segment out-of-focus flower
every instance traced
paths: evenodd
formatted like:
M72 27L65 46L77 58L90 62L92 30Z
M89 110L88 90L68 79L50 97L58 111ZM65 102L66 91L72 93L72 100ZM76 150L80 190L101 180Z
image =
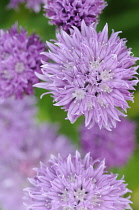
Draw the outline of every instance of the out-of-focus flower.
M41 57L40 52L41 52L45 50L45 46L42 42L37 35L33 34L29 36L28 36L27 32L23 29L21 29L18 33L17 24L15 24L9 31L5 30L0 30L0 99L2 100L8 97L13 95L17 97L17 98L21 98L24 94L32 94L33 90L32 85L37 82L38 82L38 79L35 74L35 71L40 72Z
M7 130L15 128L18 130L18 128L28 127L28 125L32 124L32 118L33 120L36 116L38 109L37 111L36 102L37 104L36 99L34 96L26 96L21 100L19 99L15 100L14 97L11 97L4 101L0 106L0 125L1 123L0 129L2 125ZM0 133L2 133L2 128L1 131Z
M66 137L62 135L58 135L58 126L56 126L44 123L43 124L39 124L35 122L34 118L36 111L32 103L34 99L27 96L20 100L13 100L8 99L2 104L0 112L0 157L0 181L1 185L0 192L0 207L4 210L14 209L21 210L26 208L22 204L23 188L28 186L27 177L32 177L34 174L32 168L39 165L40 161L47 161L49 158L51 153L56 155L60 152L64 156L74 151L74 146L71 145L69 141Z
M23 203L22 197L23 197L22 187L23 188L28 185L24 183L26 183L26 179L21 176L20 174L15 172L16 171L9 170L7 166L4 166L0 161L0 171L1 169L0 176L1 187L0 192L0 209L4 210L15 209L20 210L24 210L26 209L22 203Z
M30 179L30 183L34 186L25 190L27 194L26 198L27 198L29 203L27 207L31 210L39 209L44 210L50 209L55 210L55 209L60 210L91 210L112 209L117 210L124 209L131 209L130 204L131 202L127 196L127 198L123 197L127 192L131 191L125 187L127 186L124 182L123 177L121 180L117 180L117 175L112 174L107 174L104 169L105 169L105 161L100 162L99 160L92 160L89 153L82 160L80 155L77 151L75 156L70 155L64 160L59 154L58 158L52 157L49 162L49 167L47 167L43 164L40 165L40 168L36 169L37 174L34 179Z
M26 136L30 131L30 130L33 126L33 121L35 120L36 112L37 114L37 109L35 105L36 101L35 97L31 96L25 96L22 100L20 99L15 100L13 97L6 100L1 104L0 109L0 140L1 138L0 145L0 150L1 158L10 160L14 155L18 155L16 150L18 146L19 143L24 141L25 138L27 142ZM9 152L4 152L7 151Z
M8 9L9 8L17 9L19 5L19 4L24 3L27 1L25 0L10 0L8 5Z
M70 1L64 0L46 0L45 6L44 7L46 11L46 16L51 19L51 23L59 27L62 27L65 31L69 31L69 29L73 26L77 26L79 29L81 25L81 21L84 20L87 26L88 24L88 27L91 23L95 23L98 22L98 17L106 6L107 5L105 1L103 0L91 0L93 1L87 0L68 0Z
M32 10L37 13L40 12L42 4L43 5L45 1L46 0L10 0L10 2L8 6L8 8L17 9L19 5L19 4L24 3L26 7L27 8Z
M133 153L133 152L135 148L135 127L136 129L135 123L130 121L126 119L122 119L121 122L118 122L116 128L115 128L111 131L109 131L105 129L99 129L98 125L95 125L92 129L88 129L83 126L82 125L80 136L81 136L81 140L82 150L85 154L90 151L92 157L96 159L97 158L105 159L106 161L106 166L109 167L119 167L125 165Z
M129 107L126 101L129 100L133 101L133 92L134 88L133 86L137 84L138 80L134 75L137 74L138 67L134 65L139 58L134 57L131 53L131 49L127 49L125 39L122 39L117 35L121 32L112 32L110 38L108 38L108 26L106 24L102 32L97 33L95 29L92 25L90 27L86 26L82 21L81 32L75 27L71 31L71 35L69 35L64 31L57 35L57 41L53 44L48 42L47 44L50 49L49 52L44 53L52 62L43 62L42 74L37 74L40 79L45 81L34 85L37 87L47 89L56 102L55 106L61 106L68 112L67 117L73 124L79 116L84 115L85 117L85 126L89 128L93 127L95 123L101 128L103 127L109 130L116 125L116 121L120 121L119 116L126 116L123 112Z

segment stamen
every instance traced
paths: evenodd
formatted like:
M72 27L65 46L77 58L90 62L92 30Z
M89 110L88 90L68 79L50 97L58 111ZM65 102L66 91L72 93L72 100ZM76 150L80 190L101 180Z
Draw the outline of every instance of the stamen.
M83 207L80 207L79 210L88 210L88 208L84 207L86 208Z
M22 73L25 69L25 67L23 63L21 62L17 62L15 66L15 71L18 73Z
M102 200L101 198L100 200L101 196L100 194L94 194L93 198L92 199L93 206L100 206L100 202L102 202Z
M12 78L11 74L8 70L4 70L2 73L2 77L6 79L11 79Z
M100 105L101 106L105 108L108 107L108 104L104 103L104 101L103 100L99 98L98 101L98 102Z
M93 58L93 61L90 61L90 65L92 69L93 68L95 70L97 70L100 66L101 63L100 62L98 58L95 62L94 60L94 56Z
M100 88L101 88L103 92L107 92L108 93L112 92L112 89L107 85L103 83L104 84L101 84Z
M84 98L85 94L84 90L80 89L76 90L72 95L73 98L76 98L76 100L82 100ZM75 102L76 104L76 101Z
M9 56L9 53L4 52L1 56L2 60L6 60Z
M73 210L73 208L71 207L63 207L63 210Z
M64 69L68 69L66 70L73 68L73 64L72 63L67 61L67 63L63 63Z
M59 196L61 197L61 201L65 201L65 202L69 201L69 193L67 189L66 189L60 193Z
M92 102L91 101L87 101L87 109L90 110L93 108Z
M103 70L105 71L101 72L101 75L100 76L103 81L106 81L114 78L111 76L114 74L110 72L112 71Z
M75 193L74 191L74 194L77 200L82 201L84 201L86 196L86 192L85 189L81 189L79 187Z

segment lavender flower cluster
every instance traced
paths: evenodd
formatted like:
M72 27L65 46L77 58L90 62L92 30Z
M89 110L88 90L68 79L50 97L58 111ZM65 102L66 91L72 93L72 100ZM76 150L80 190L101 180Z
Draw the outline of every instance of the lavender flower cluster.
M115 128L110 132L104 128L100 130L98 126L96 125L92 128L91 129L87 129L84 125L81 127L80 134L82 152L85 154L90 151L92 157L96 159L98 158L102 160L105 159L107 168L112 168L116 167L117 168L125 165L131 157L136 147L135 139L136 139L135 135L135 131L136 127L135 123L126 119L122 118L120 123L118 121L116 128Z
M91 23L97 23L99 14L101 14L102 10L106 7L107 3L103 0L91 0L93 1L87 0L62 0L56 0L58 1L52 0L46 0L46 3L44 7L46 12L46 16L51 19L50 23L56 25L58 28L61 27L66 31L68 32L71 27L75 26L79 28L80 28L81 24L81 22L83 19L88 27Z
M21 98L25 94L33 94L33 90L32 85L36 83L38 79L35 74L35 72L40 72L41 58L43 57L39 54L44 50L45 50L45 46L37 35L35 34L28 36L27 32L26 32L22 27L18 33L18 27L16 23L9 31L7 30L0 30L0 85L0 101L2 101L6 98L14 95L17 98Z
M135 88L138 82L136 62L139 58L133 55L131 49L126 46L126 39L119 36L120 32L115 32L114 29L109 37L108 32L108 24L105 25L101 32L97 32L97 26L100 14L108 4L103 0L10 0L8 7L17 9L20 3L24 3L27 8L30 8L36 12L40 11L42 4L44 7L45 16L49 19L50 24L56 25L56 39L51 42L46 42L48 50L37 34L28 35L25 29L21 28L19 31L16 23L10 30L0 30L0 134L1 141L0 146L0 152L1 156L0 163L0 181L2 184L0 190L0 207L4 210L14 209L23 210L27 209L32 210L106 210L110 209L117 210L121 210L132 209L130 205L132 203L127 195L131 192L125 183L124 178L117 179L118 175L106 172L106 168L119 167L125 165L128 161L136 147L135 138L135 123L123 118L125 117L127 108L129 108L128 101L133 101ZM38 110L33 90L33 86L47 90L43 95L47 94L51 94L54 99L54 105L59 106L67 112L67 119L73 124L82 114L86 120L80 130L80 134L81 144L78 152L74 153L75 148L68 139L63 135L58 134L58 126L47 123L38 122L37 117ZM24 191L24 207L22 204L23 188L27 188ZM29 182L26 180L29 176Z
M105 171L105 161L94 160L94 162L88 153L82 160L80 153L76 152L75 156L69 155L65 160L60 156L56 157L52 157L49 162L49 167L44 166L46 165L41 164L40 169L36 170L37 174L34 179L30 179L30 181L34 187L26 189L29 194L31 204L29 205L29 209L33 210L38 209L38 210L45 209L49 209L56 210L54 209L71 210L86 210L113 209L117 210L124 209L131 209L130 205L129 197L124 198L121 196L131 191L126 188L123 178L121 180L117 180L117 176L113 174L107 174Z
M139 82L135 75L138 68L135 64L138 59L131 54L131 50L126 48L126 40L118 37L119 32L112 32L110 38L108 38L108 26L106 24L102 32L97 33L95 28L92 25L88 27L83 21L81 24L81 31L77 28L71 29L71 35L68 35L64 30L57 34L57 40L54 44L47 42L50 51L43 54L54 62L52 63L43 61L42 74L37 74L38 77L44 81L34 86L47 89L53 96L56 102L55 106L61 106L68 112L67 117L71 123L75 122L79 116L84 115L85 117L85 126L89 128L93 127L97 123L101 129L103 127L109 130L114 127L116 127L116 121L120 121L119 116L126 116L123 112L129 107L127 101L133 100L133 94L134 86Z

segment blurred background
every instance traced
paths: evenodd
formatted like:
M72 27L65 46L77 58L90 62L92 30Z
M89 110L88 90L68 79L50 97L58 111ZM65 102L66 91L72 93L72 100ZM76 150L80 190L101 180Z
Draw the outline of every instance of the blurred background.
M107 0L108 6L104 10L100 17L100 22L97 28L99 32L107 22L109 26L109 33L113 29L116 31L122 31L121 37L128 39L127 46L132 48L132 50L135 56L139 56L139 0L123 0L117 1L111 0ZM22 5L17 11L12 10L7 10L8 0L0 0L0 29L6 29L12 26L16 21L22 26L30 33L36 32L42 38L45 43L46 40L55 39L55 27L48 24L48 20L44 16L42 11L36 14L32 11L28 10ZM139 141L139 86L135 93L135 103L129 103L131 108L128 111L128 117L136 122L137 126L136 132L137 146L136 150L134 154L127 165L119 169L113 169L112 171L116 173L120 174L120 178L124 173L126 182L128 183L128 187L133 191L132 195L133 207L134 210L139 210L139 149L138 145ZM45 91L39 89L35 89L35 94L38 99L38 105L39 109L38 118L42 121L52 122L60 124L60 133L67 135L78 147L79 143L79 136L78 132L79 126L83 119L81 116L73 126L69 121L65 120L66 113L58 107L53 106L52 98L48 94L41 99L39 99L40 95Z

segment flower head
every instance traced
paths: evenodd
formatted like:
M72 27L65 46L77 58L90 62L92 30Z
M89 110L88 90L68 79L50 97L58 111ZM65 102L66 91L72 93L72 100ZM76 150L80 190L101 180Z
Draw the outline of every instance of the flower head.
M90 151L92 157L95 158L99 158L104 159L105 157L107 167L118 167L122 166L127 163L127 162L133 153L133 152L135 148L135 123L130 121L127 119L122 119L121 122L118 122L116 128L115 128L111 131L109 131L105 129L99 129L98 125L95 125L92 129L88 129L83 126L82 126L80 135L81 137L81 145L82 150L85 154Z
M27 193L27 198L29 201L28 209L33 210L37 209L40 210L45 210L49 209L54 210L90 210L111 209L115 210L126 209L131 209L130 204L129 197L125 198L123 197L127 192L131 191L125 187L128 186L125 184L123 179L117 181L117 176L113 174L107 174L105 171L105 165L104 161L100 162L99 160L92 160L89 153L82 159L79 153L77 151L75 156L69 155L66 159L61 157L59 154L58 158L52 156L49 162L49 166L47 167L43 164L40 165L40 168L36 169L37 174L34 179L29 179L33 187L26 189Z
M50 124L42 123L44 124L39 124L34 121L34 117L36 113L36 109L32 103L35 99L31 99L28 95L21 100L13 100L8 99L3 103L1 107L0 118L0 156L1 154L0 163L0 181L1 185L0 192L0 207L4 210L14 209L21 210L26 209L22 204L23 191L22 189L29 186L27 182L27 177L33 177L34 175L32 168L39 165L40 161L47 161L52 153L56 155L60 152L64 157L70 152L74 152L74 147L66 137L62 135L58 135L58 127Z
M28 36L26 31L22 28L18 33L17 25L14 25L9 31L5 30L0 30L0 99L2 100L8 97L13 95L17 97L17 98L21 98L24 94L32 94L33 90L32 85L38 81L38 80L34 72L36 71L38 72L40 71L41 57L40 52L44 51L45 47L45 46L42 42L37 35L33 34L29 36Z
M55 106L61 106L68 112L67 117L73 124L79 116L84 115L85 117L85 126L91 128L95 123L99 125L100 128L104 127L109 130L116 125L116 121L120 121L119 116L126 116L123 112L129 107L126 101L129 100L133 100L133 93L134 87L132 87L138 83L138 79L134 76L138 67L134 66L138 59L131 54L131 50L126 48L126 40L122 39L118 36L119 32L112 32L110 38L108 38L108 26L106 24L102 32L97 33L95 29L92 25L90 27L86 26L82 21L81 32L75 27L71 31L71 36L62 30L60 34L57 34L57 40L55 44L47 43L50 50L48 53L44 53L52 62L43 62L42 73L44 74L37 74L40 79L45 81L36 85L36 87L43 88L49 90L56 102Z
M79 29L81 25L81 21L84 20L87 26L88 24L88 27L91 23L95 23L98 21L98 17L99 15L106 6L107 5L105 1L103 0L91 0L93 1L87 0L68 0L70 1L64 0L56 0L58 1L52 0L47 0L45 5L44 7L46 11L46 16L51 19L51 23L59 27L62 27L65 31L69 31L69 29L73 26L77 26Z
M25 3L25 4L27 8L32 10L37 13L40 12L42 4L44 4L44 1L46 0L10 0L10 2L8 6L10 8L17 9L19 5L19 4L24 3Z

